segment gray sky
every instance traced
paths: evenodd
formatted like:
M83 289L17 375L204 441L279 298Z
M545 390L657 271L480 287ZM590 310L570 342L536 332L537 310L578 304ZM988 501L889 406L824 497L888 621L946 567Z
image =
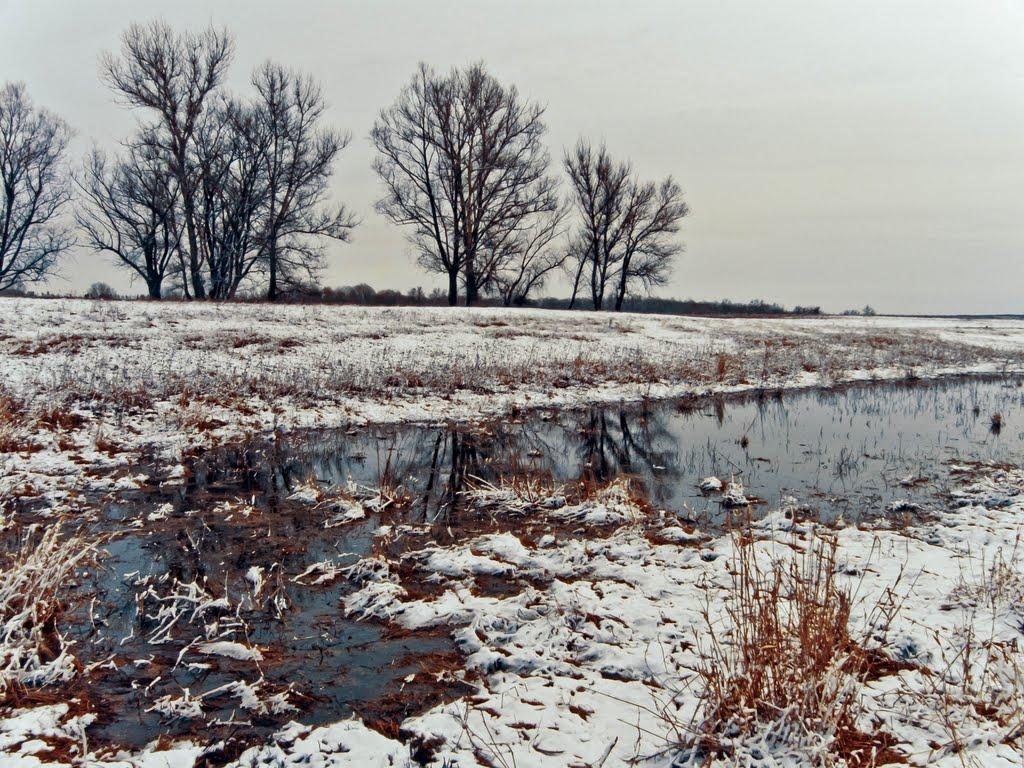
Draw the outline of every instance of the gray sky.
M372 211L379 190L367 136L378 109L392 102L420 59L442 69L483 58L494 74L547 106L548 144L555 159L580 135L606 140L613 154L630 159L645 178L672 174L681 182L692 210L682 232L687 249L663 295L700 298L766 299L836 310L870 303L883 312L1022 312L1024 300L1024 0L773 0L720 0L504 2L417 0L319 2L100 0L0 0L0 69L3 79L25 80L34 99L65 117L76 128L75 162L94 141L106 148L128 133L136 117L116 104L98 78L98 55L118 47L118 36L127 23L161 17L181 29L224 24L235 33L237 49L229 86L241 92L253 67L267 58L308 71L323 83L332 124L354 135L337 166L334 192L364 220L352 243L332 248L325 284L371 283L377 288L440 284L415 266L401 232ZM108 261L81 253L68 261L60 288L77 290L100 278L124 288Z

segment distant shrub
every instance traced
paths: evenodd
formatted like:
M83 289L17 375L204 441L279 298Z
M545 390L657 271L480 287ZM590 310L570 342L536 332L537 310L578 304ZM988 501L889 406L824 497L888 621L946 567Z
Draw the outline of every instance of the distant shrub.
M85 294L85 298L101 300L110 300L119 298L117 292L108 284L104 282L93 282Z
M865 305L862 309L848 309L843 311L840 315L847 316L874 316L877 314L875 309L869 305Z

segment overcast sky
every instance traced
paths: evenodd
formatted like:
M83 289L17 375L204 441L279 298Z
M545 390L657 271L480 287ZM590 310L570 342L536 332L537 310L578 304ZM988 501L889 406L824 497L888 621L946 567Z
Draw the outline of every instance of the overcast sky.
M367 136L377 111L392 102L421 59L441 69L483 59L497 77L547 106L548 145L555 159L581 134L606 141L612 154L631 160L644 177L676 176L693 211L682 230L687 249L663 295L700 298L759 298L836 310L870 303L880 310L915 312L1024 312L1024 4L1021 0L772 0L668 0L664 2L383 0L360 2L144 0L0 0L0 69L3 79L24 80L35 100L65 117L76 128L75 161L94 143L110 148L130 131L137 116L117 105L98 77L98 55L118 48L120 32L131 22L161 18L182 29L224 24L235 34L237 48L229 86L244 92L251 69L268 58L307 71L322 81L332 123L354 137L335 168L334 193L363 219L352 243L332 247L325 284L370 283L379 288L440 285L415 265L401 232L372 210L380 189L370 166L373 153ZM128 286L104 259L77 253L53 288L81 290L95 279Z

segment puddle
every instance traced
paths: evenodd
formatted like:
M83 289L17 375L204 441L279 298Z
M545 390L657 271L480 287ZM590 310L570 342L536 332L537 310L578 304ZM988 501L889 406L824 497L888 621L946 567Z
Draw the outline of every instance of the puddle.
M858 386L845 389L533 414L474 429L418 426L302 433L281 440L220 449L190 461L188 482L156 492L131 494L105 507L102 528L116 533L100 571L86 584L92 615L74 627L75 655L92 665L88 694L107 711L89 733L92 741L140 746L160 736L202 732L204 740L225 739L241 744L260 739L291 718L314 725L339 719L384 696L402 693L425 706L437 701L442 692L405 682L425 658L452 653L452 644L443 634L395 637L383 626L344 620L339 604L347 586L341 581L315 587L293 581L312 564L327 560L343 565L371 552L380 514L336 528L325 528L328 510L287 498L293 490L312 481L321 487L400 485L412 498L400 522L443 522L466 482L496 482L508 474L536 474L558 482L601 482L626 474L654 505L713 528L726 515L716 496L701 494L696 485L703 476L736 477L769 508L791 495L827 518L877 516L894 500L927 501L945 492L948 462L1020 462L1024 457L1024 390L1017 381L959 379L911 386ZM181 697L183 688L203 699L203 720L176 719L152 708L165 696ZM197 640L221 639L261 648L262 661L201 654ZM224 686L262 678L264 710L246 709L244 692ZM158 611L174 603L189 605L167 634ZM276 692L299 710L277 713L266 702ZM195 583L205 592L184 597L183 586ZM261 590L254 589L253 568L263 568ZM1002 414L1002 430L990 429L994 413ZM196 614L196 605L216 601ZM142 527L124 529L143 518Z
M696 400L537 414L487 425L484 429L414 427L298 434L281 447L251 446L206 457L199 465L197 484L244 483L247 490L279 491L311 478L328 487L351 481L373 488L384 478L401 485L413 496L416 519L433 519L453 501L452 492L475 480L494 482L510 474L540 474L562 483L582 480L608 481L624 474L634 478L654 505L713 525L725 519L717 497L700 493L698 479L711 475L742 480L748 492L775 506L789 495L814 508L827 520L842 514L849 521L880 515L891 502L904 499L927 500L944 489L948 462L1019 462L1024 456L1024 389L1018 380L965 378L907 385L862 385L833 390ZM993 432L991 416L1001 414L1002 429Z

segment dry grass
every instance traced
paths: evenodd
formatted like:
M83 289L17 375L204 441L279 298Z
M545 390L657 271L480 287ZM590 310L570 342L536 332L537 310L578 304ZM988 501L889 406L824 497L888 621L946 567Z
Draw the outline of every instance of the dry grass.
M713 758L744 764L766 750L794 755L802 764L870 766L906 760L892 748L893 739L880 732L866 734L856 726L861 713L861 688L877 660L850 636L851 592L836 582L836 541L817 537L793 557L762 563L750 536L737 535L723 627L705 610L708 642L702 650L698 670L703 706L699 722L684 740L683 761L697 764Z
M59 628L60 617L68 609L67 598L70 582L82 567L92 562L97 550L80 532L64 536L58 523L43 528L32 526L22 533L15 549L5 556L0 571L0 704L10 703L28 686L44 685L67 679L75 673L75 662L68 652L68 645Z
M1015 359L1007 353L942 339L930 330L840 328L832 323L750 321L751 325L652 318L614 318L586 313L459 313L438 311L335 308L123 304L112 314L76 302L24 304L37 315L0 342L0 355L17 375L18 395L108 414L136 414L174 402L186 392L202 392L227 410L268 411L285 399L296 407L328 407L350 399L399 403L410 396L500 395L521 389L536 397L562 397L560 390L585 390L612 385L630 388L632 397L646 395L642 388L657 385L698 389L708 386L754 384L773 387L813 369L825 383L843 380L851 370L930 370ZM418 341L414 351L408 346L411 335Z
M989 563L981 559L979 572L973 576L963 575L950 595L950 605L966 608L982 606L992 611L997 611L1024 602L1024 578L1012 564L1020 557L1020 542L1018 541L1007 558L1002 550L997 551Z
M950 595L950 600L943 610L958 608L964 611L964 619L960 628L950 636L935 637L937 647L941 649L935 674L924 677L921 688L912 695L920 707L932 711L946 742L935 745L938 751L960 755L962 765L979 765L978 761L967 754L969 737L965 735L975 730L974 721L980 717L997 724L1002 742L1024 749L1024 646L1018 636L1006 636L998 631L1000 617L1008 617L1011 622L1021 623L1019 609L1024 600L1024 578L1013 564L1019 560L1019 538L1008 556L1000 549L990 561L982 560L977 574L962 577ZM987 637L979 634L978 626L990 626Z
M932 747L936 754L958 755L961 765L982 768L983 763L967 752L978 730L979 719L998 726L998 736L994 741L1013 746L1024 754L1024 649L1018 639L1004 640L980 637L973 625L967 624L960 630L958 641L949 648L936 636L937 643L942 650L936 673L921 677L921 687L909 693L909 699L916 702L918 711L927 711L945 740L932 743Z
M5 391L0 390L0 454L7 453L24 453L37 451L42 449L42 445L32 437L36 427L29 415L27 406L21 401Z

